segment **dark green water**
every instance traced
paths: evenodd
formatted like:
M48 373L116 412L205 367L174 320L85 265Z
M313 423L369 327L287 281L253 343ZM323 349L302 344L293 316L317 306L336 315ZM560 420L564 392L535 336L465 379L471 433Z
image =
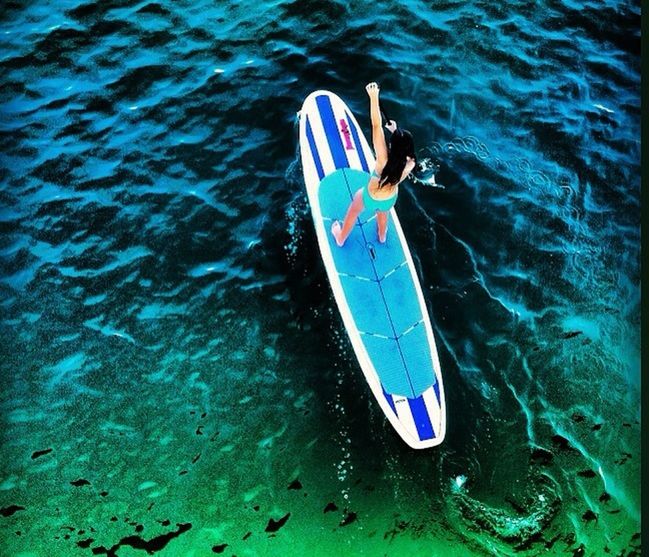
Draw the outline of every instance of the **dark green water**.
M640 191L639 6L632 2L328 2L304 0L291 2L197 2L5 3L0 20L0 380L3 458L0 473L0 554L14 557L108 555L418 555L640 555L640 407ZM428 169L402 189L396 208L418 268L438 344L447 400L447 438L436 450L412 451L398 438L372 397L342 327L320 260L299 166L295 117L305 97L316 88L334 91L348 103L369 135L365 83L380 80L385 108L415 136L418 153L444 188L427 187Z

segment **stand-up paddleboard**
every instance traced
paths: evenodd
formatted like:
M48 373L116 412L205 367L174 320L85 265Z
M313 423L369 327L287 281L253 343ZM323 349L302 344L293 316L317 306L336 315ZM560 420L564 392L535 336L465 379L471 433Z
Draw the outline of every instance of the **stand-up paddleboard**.
M300 149L305 182L319 246L326 270L339 310L359 363L373 393L390 422L407 444L414 448L427 448L440 444L445 436L446 421L444 393L441 372L432 329L414 265L394 208L389 213L387 240L384 245L378 241L375 216L368 211L362 213L342 248L338 247L330 231L333 220L343 220L354 193L369 181L375 160L369 145L352 113L338 95L321 90L311 93L305 100L300 113Z

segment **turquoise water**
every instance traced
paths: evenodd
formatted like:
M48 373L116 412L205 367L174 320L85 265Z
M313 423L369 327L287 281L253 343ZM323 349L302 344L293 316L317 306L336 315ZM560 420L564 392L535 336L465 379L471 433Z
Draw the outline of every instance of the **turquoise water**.
M0 471L0 547L6 556L131 555L573 555L639 555L640 181L639 6L631 2L339 2L281 1L252 4L217 2L6 3L0 21L0 255L0 379L3 459ZM396 208L415 260L438 342L448 407L447 440L435 450L413 451L399 440L371 395L344 332L320 260L297 156L296 114L308 93L321 87L341 95L369 134L365 83L379 80L389 116L413 132L423 168L402 190Z

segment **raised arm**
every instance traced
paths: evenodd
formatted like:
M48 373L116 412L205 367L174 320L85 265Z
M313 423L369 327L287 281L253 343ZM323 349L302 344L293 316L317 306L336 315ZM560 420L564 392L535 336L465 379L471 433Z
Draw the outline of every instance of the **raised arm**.
M381 171L387 162L388 152L384 132L382 126L382 122L379 105L379 87L375 82L371 82L366 86L366 90L370 99L370 114L372 126L372 137L373 145L376 157L376 167L377 171Z

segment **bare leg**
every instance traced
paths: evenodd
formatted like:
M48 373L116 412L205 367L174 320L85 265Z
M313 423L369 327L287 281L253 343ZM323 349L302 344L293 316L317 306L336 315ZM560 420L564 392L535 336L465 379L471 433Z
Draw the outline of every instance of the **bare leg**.
M337 246L342 247L349 234L355 225L358 216L364 208L362 196L362 187L356 193L349 207L341 229L340 221L334 221L331 228L332 234L336 240Z
M386 240L388 218L389 212L377 211L376 216L379 241L384 244Z

